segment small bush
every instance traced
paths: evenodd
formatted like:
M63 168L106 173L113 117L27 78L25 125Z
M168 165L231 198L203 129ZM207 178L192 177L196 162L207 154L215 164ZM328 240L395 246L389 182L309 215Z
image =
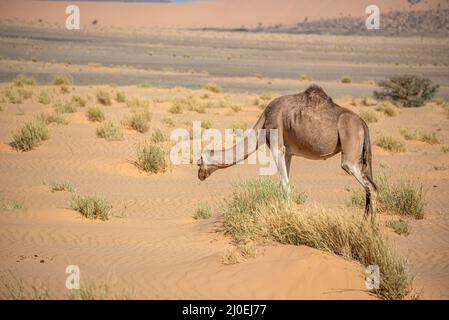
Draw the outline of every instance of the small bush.
M147 172L152 173L166 172L168 165L166 153L162 146L158 144L149 144L138 150L137 155L137 159L136 163L138 167Z
M72 104L77 107L85 107L88 101L80 96L72 96L71 101Z
M401 141L397 140L391 136L382 136L376 141L376 145L377 145L382 148L389 151L389 152L394 153L405 152L406 150L405 143Z
M147 132L149 129L149 123L151 120L151 113L147 110L149 109L140 108L136 108L132 110L131 109L131 114L124 122L126 126L141 133Z
M183 109L181 105L177 104L174 104L169 108L168 112L174 114L179 114L183 113Z
M347 76L343 76L341 79L341 83L345 84L352 83L352 81L351 77Z
M442 171L449 170L449 164L439 164L437 165L433 165L433 169L437 171Z
M12 87L8 89L7 90L5 95L9 102L13 104L18 104L23 103L23 101L31 98L33 94L33 90L27 89L23 87Z
M106 200L99 198L95 196L91 197L92 196L82 196L76 195L72 197L71 208L77 211L81 213L85 217L91 219L99 219L104 221L109 219L110 214L112 207Z
M411 180L403 178L399 180L391 181L386 175L380 175L377 180L378 192L378 204L377 209L379 213L396 214L401 216L412 217L416 219L423 219L424 215L425 198L422 184L418 183L413 183ZM365 207L365 192L359 188L358 188L353 191L351 201L352 205L359 207Z
M395 76L391 77L387 80L379 82L378 86L382 87L382 91L375 91L374 94L375 98L381 100L387 100L405 107L420 107L426 102L432 99L434 95L437 92L439 85L433 85L431 80L413 75L403 75L401 76Z
M159 129L158 129L154 131L151 137L151 142L156 143L164 142L167 141L167 136Z
M73 84L73 78L69 75L56 75L53 81L54 85L63 86L61 85L69 86Z
M195 212L193 216L194 219L209 219L211 216L211 211L210 207L206 204L200 203L195 210Z
M102 122L105 118L105 116L102 110L98 107L89 107L87 110L86 114L89 121L96 122Z
M51 192L58 192L63 191L70 192L74 192L75 190L74 186L69 182L61 182L63 183L57 182L51 182L49 186Z
M162 119L162 122L168 127L174 127L175 125L174 121L173 120L173 119L166 117Z
M77 106L71 101L66 101L64 102L56 102L53 106L55 112L58 113L62 114L65 113L73 113L77 112Z
M49 91L48 90L45 90L41 91L38 98L38 102L42 104L50 104L52 100L52 97Z
M445 153L449 152L449 146L445 146L447 145L443 146L442 145L441 149L443 153Z
M360 117L367 123L373 123L378 122L378 118L375 112L374 112L370 110L365 110L360 113Z
M419 138L419 132L418 134L417 130L414 130L407 128L401 128L400 132L404 139L409 140L418 140Z
M230 107L232 111L236 113L241 111L244 109L239 105L231 105Z
M54 112L52 113L41 113L36 116L37 120L38 120L44 123L49 124L55 123L55 124L59 125L63 124L67 124L67 122L63 115L59 113Z
M49 131L45 123L36 120L31 122L26 123L20 130L13 134L13 140L10 145L15 149L19 151L29 151L40 145L41 142L49 139Z
M231 265L239 263L246 260L250 258L255 258L257 255L257 250L256 246L249 244L245 244L243 245L239 245L235 247L226 250L224 254L221 259L221 262L225 265Z
M107 139L105 140L112 141L116 141L123 140L124 136L123 131L121 126L115 123L110 120L106 121L105 121L97 128L96 133L97 137Z
M209 84L205 85L204 89L205 89L213 93L220 93L222 92L222 88L219 85L215 84Z
M120 103L122 103L126 101L126 97L125 93L124 93L120 91L119 90L116 94L116 101Z
M62 94L66 94L71 92L71 88L70 87L65 85L61 85L60 87L60 91Z
M394 232L400 235L404 235L406 236L410 234L411 230L411 228L408 221L403 219L398 219L400 220L391 220L386 223L386 226L392 229L393 229Z
M131 98L126 100L126 106L130 108L143 108L145 109L149 107L149 102L148 100L140 99L136 97L131 97Z
M17 86L21 87L24 86L32 86L36 85L36 82L34 78L23 75L18 75L20 76L17 76L14 82L14 85Z
M98 90L96 94L96 98L98 103L108 106L112 104L112 100L108 91L102 90Z

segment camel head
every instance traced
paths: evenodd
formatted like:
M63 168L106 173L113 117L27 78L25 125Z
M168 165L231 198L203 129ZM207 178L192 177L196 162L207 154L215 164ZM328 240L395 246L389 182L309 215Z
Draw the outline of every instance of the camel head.
M198 179L202 181L203 181L207 178L215 171L219 168L219 167L213 164L208 163L207 158L207 154L203 153L197 163L198 167L199 167L198 172Z

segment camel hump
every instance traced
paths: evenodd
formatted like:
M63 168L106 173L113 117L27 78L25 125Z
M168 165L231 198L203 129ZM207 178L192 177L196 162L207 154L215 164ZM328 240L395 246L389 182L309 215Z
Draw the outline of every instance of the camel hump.
M328 103L332 103L332 100L319 85L311 85L304 93L306 97L309 104L314 105L318 105Z

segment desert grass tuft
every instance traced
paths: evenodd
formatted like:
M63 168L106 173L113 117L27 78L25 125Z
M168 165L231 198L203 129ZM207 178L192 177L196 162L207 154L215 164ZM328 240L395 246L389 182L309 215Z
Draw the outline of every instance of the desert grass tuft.
M105 90L99 90L98 92L97 90L96 96L97 102L103 105L104 105L108 106L112 104L112 100L109 92Z
M103 122L97 128L96 133L97 137L107 139L105 140L112 141L118 141L123 140L124 136L122 127L118 124L110 120L108 120Z
M147 172L152 173L156 173L165 172L168 168L167 151L159 144L153 143L151 144L147 144L137 150L137 158L136 165L141 169Z
M5 97L8 99L9 103L16 104L20 104L24 102L24 100L30 99L33 95L33 91L24 87L10 87L6 89Z
M405 299L411 291L411 280L406 268L404 260L397 256L387 239L378 226L372 224L358 211L346 209L333 210L310 206L295 206L285 201L282 189L278 183L268 179L257 179L239 183L230 197L225 199L222 208L224 218L223 227L225 233L233 237L237 243L244 244L254 241L275 241L283 244L298 245L305 245L356 260L365 266L372 265L378 265L381 273L379 289L374 291L383 299Z
M346 84L352 83L352 78L348 76L342 76L341 79L341 83Z
M54 85L63 86L61 85L69 86L73 84L73 78L69 75L58 75L54 77L53 82Z
M80 96L76 95L71 97L71 103L77 107L85 107L87 103L87 100Z
M14 81L14 85L17 86L21 87L26 86L32 86L36 85L36 80L33 78L28 76L22 75L18 75Z
M49 91L50 90L42 90L39 95L38 100L39 103L44 104L46 105L51 103L52 99L52 97Z
M212 213L211 209L207 204L203 203L199 203L196 208L194 213L193 218L198 220L199 219L208 219L211 217Z
M47 124L51 124L53 123L58 125L67 124L68 124L67 120L65 118L62 114L54 112L50 113L41 113L36 116L36 119L43 122Z
M379 120L375 112L371 110L365 110L361 112L360 113L360 117L367 123L375 123Z
M419 138L419 134L417 130L415 130L408 128L401 128L400 130L400 134L405 138L403 139L410 140L418 140Z
M99 219L104 221L109 219L112 207L105 199L99 198L95 196L87 196L73 195L71 203L71 208L81 213L85 217L91 219Z
M49 185L50 191L53 192L58 192L63 191L70 192L74 192L75 190L74 186L69 182L51 182Z
M117 91L116 93L116 97L115 100L120 103L126 102L126 97L125 93L121 91Z
M423 219L425 214L424 210L425 204L425 194L423 186L420 182L411 180L406 178L402 178L397 180L393 180L384 174L380 174L376 180L378 188L377 211L380 213L395 214L406 217L412 217L416 219ZM365 207L365 192L360 188L352 190L351 204L358 207Z
M405 152L406 150L405 143L399 140L398 140L391 136L382 136L376 141L376 145L384 149L389 151L391 153L396 153Z
M449 152L449 146L445 145L444 144L441 148L441 150L444 154L445 153Z
M69 101L61 102L60 101L53 104L53 108L56 113L64 114L65 113L73 113L77 112L77 106L73 101Z
M151 120L151 114L148 109L142 108L133 108L131 111L131 115L130 115L124 120L124 124L131 129L135 130L141 133L146 133L149 129L149 124Z
M148 108L149 106L149 101L144 99L141 99L137 97L133 97L126 99L126 106L129 108Z
M221 93L223 91L221 87L220 86L216 84L211 83L206 85L205 84L204 89L205 89L213 93Z
M387 102L383 102L378 106L376 107L376 111L383 112L386 116L393 117L397 115L398 113L398 109L392 104L386 101Z
M151 137L151 142L155 143L159 143L167 141L168 139L164 132L162 130L158 129L156 129L153 133Z
M397 220L391 220L386 223L386 226L390 228L396 233L400 235L404 235L406 236L410 234L411 230L411 228L409 222L406 220L401 218Z
M168 127L175 127L175 124L172 118L166 117L162 119L162 123L163 123Z
M98 107L89 107L86 112L87 117L89 121L96 122L101 122L105 120L105 116L102 110Z
M441 143L439 139L434 132L430 132L432 133L422 133L419 139L420 141L425 142L432 145Z
M445 163L441 164L433 165L433 169L436 171L442 171L449 170L449 165L448 163Z
M34 120L25 124L23 127L13 134L11 145L13 148L19 151L29 151L40 145L42 141L49 140L49 131L47 125L43 122L38 120Z

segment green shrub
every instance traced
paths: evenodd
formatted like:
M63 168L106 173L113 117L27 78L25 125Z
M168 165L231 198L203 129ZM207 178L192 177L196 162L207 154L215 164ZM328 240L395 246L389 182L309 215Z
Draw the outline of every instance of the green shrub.
M87 110L86 115L87 113L87 119L88 117L89 121L96 122L103 122L101 121L105 120L105 116L102 110L98 107L89 107Z
M71 208L77 211L81 213L85 217L91 219L99 219L104 221L109 219L110 214L112 207L106 200L99 198L95 196L82 196L76 195L72 197Z
M345 84L352 83L352 81L351 77L347 76L343 76L341 79L341 83Z
M59 75L55 76L53 81L54 85L62 86L63 85L68 86L73 84L73 78L69 75Z
M112 104L112 100L108 91L104 90L99 90L98 92L97 90L96 96L97 102L101 104L106 105L108 106Z
M424 215L425 197L422 184L417 182L415 183L408 179L404 178L392 181L385 175L380 175L377 180L378 191L377 208L379 213L395 214L407 217L412 217L416 219L423 219ZM360 188L358 188L352 191L351 204L358 207L365 207L365 192Z
M77 108L76 104L71 101L67 101L63 102L56 102L53 106L55 112L58 113L62 114L65 113L73 113L77 112Z
M160 129L158 129L154 131L151 137L151 142L156 143L164 142L167 141L168 138L167 137Z
M105 140L112 141L116 141L123 140L124 136L122 127L119 125L115 123L110 120L102 122L99 126L96 131L96 133L97 137L107 139Z
M136 97L132 97L126 100L126 106L130 108L142 108L147 109L149 106L149 101L144 99L140 99Z
M200 203L196 208L193 217L195 219L209 219L211 216L211 211L210 207L206 204Z
M11 145L14 149L24 151L29 151L41 144L41 142L49 139L49 131L45 123L35 120L25 124L23 127L13 134L13 140L11 143Z
M432 99L434 95L437 92L439 85L433 85L432 81L428 79L413 75L403 75L401 76L394 76L389 78L389 80L381 81L378 85L383 89L380 91L375 91L374 94L375 98L382 100L388 100L405 107L420 107L426 102Z
M70 87L65 85L61 85L60 87L60 91L62 94L66 94L71 92L71 88Z
M23 87L11 87L9 88L8 88L5 94L6 98L8 99L10 103L17 104L23 103L23 101L31 98L33 94L33 90L27 89Z
M371 110L365 110L360 113L360 117L367 123L373 123L378 122L378 118L376 114L376 113Z
M405 152L406 150L405 143L401 141L397 140L391 136L382 136L376 141L376 145L377 145L382 148L389 151L389 152L394 153Z
M52 97L49 91L50 90L45 90L41 91L38 98L38 102L42 104L50 104L52 100Z
M168 166L166 151L158 144L150 144L143 147L139 149L137 153L137 159L136 163L138 167L147 172L154 173L164 172L167 170Z
M124 93L120 91L119 90L116 94L116 101L120 103L122 103L126 101L126 97L125 93Z
M85 99L80 96L72 96L71 101L72 104L77 107L85 107L87 103L86 99Z

